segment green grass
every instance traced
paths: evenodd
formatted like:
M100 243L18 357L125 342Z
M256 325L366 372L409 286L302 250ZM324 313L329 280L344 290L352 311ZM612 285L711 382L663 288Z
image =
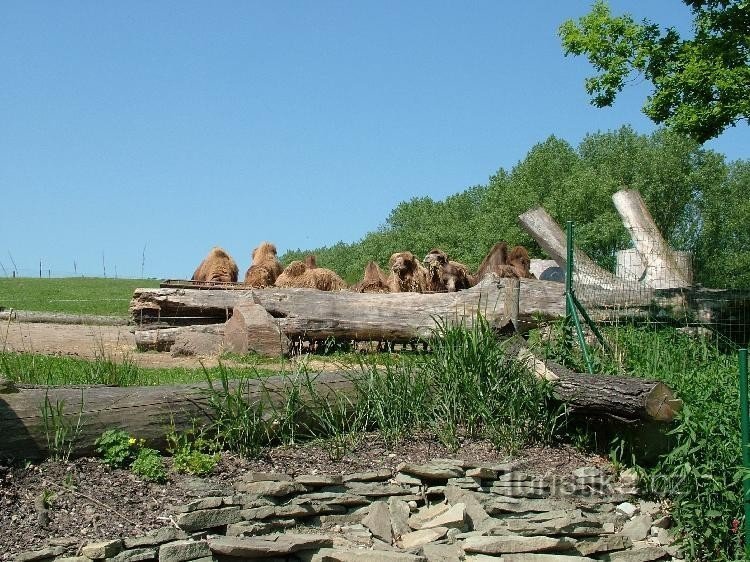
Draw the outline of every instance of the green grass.
M24 278L0 278L0 307L34 311L62 312L74 314L110 315L126 317L128 314L128 306L136 287L158 287L160 281L153 279L133 279L81 278L73 277L52 279Z
M612 356L595 351L596 372L660 380L669 386L685 404L668 433L668 451L655 460L644 458L643 444L629 439L623 432L610 443L612 460L641 466L645 490L657 498L670 500L675 534L688 561L729 561L745 559L742 547L742 485L737 352L722 338L694 337L680 333L673 327L653 325L649 326L625 326L605 329L605 336L615 350ZM583 371L583 361L576 344L567 356L559 343L548 346L551 355L568 362L572 369ZM740 533L732 531L739 524Z
M205 382L207 378L218 379L224 374L232 378L255 378L281 373L253 366L229 367L222 365L205 369L171 368L141 368L132 361L115 362L105 358L101 358L91 361L81 359L10 352L0 352L0 371L4 376L17 383L45 385L100 384L123 386L150 386L198 382Z

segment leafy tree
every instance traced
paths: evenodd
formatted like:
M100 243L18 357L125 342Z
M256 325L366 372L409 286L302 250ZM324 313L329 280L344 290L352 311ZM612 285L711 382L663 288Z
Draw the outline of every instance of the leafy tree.
M561 225L568 219L576 222L576 243L602 265L612 269L616 251L630 247L631 241L612 203L611 196L622 187L636 188L641 192L658 226L673 246L695 253L695 280L712 287L750 287L750 210L750 162L742 161L727 165L721 155L701 148L696 142L669 130L660 130L651 135L640 135L628 126L618 130L588 134L577 147L553 136L533 147L524 159L509 171L501 168L485 185L475 186L439 202L425 196L400 203L379 229L350 244L340 243L311 251L317 255L319 265L333 269L351 283L359 280L368 261L375 260L385 269L390 254L407 249L420 258L434 247L442 248L451 258L465 263L475 269L491 246L499 240L527 246L534 257L543 257L543 252L518 224L518 215L535 206L542 205ZM284 262L303 258L307 252L299 250L281 256Z
M716 137L728 127L743 121L750 122L750 5L747 0L683 0L693 11L695 36L691 39L684 39L672 28L662 29L645 19L640 25L629 15L614 17L604 0L597 0L589 13L576 22L569 20L562 24L559 31L565 54L586 55L599 74L586 79L585 87L597 107L611 106L633 72L640 73L654 85L654 93L647 98L643 111L653 122L667 126L700 142Z

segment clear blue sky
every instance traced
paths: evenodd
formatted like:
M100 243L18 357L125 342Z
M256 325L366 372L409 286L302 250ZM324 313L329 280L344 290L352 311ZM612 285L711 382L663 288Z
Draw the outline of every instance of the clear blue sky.
M108 275L140 276L145 245L145 276L186 278L214 244L227 248L245 272L253 249L261 239L275 242L281 251L354 241L381 225L395 204L419 195L438 199L485 181L500 167L511 168L537 143L554 134L576 145L586 133L629 125L646 134L655 127L639 112L648 84L631 86L610 110L590 107L582 82L592 71L584 59L564 58L556 31L562 21L588 12L589 1L341 1L131 2L6 0L0 4L0 186L3 204L0 216L0 264L10 272L12 257L23 275L38 275L39 261L55 275L72 274L74 260L79 274L101 275L103 254ZM681 1L612 2L615 13L624 11L690 32L690 13ZM707 145L732 159L750 156L750 127L743 125Z

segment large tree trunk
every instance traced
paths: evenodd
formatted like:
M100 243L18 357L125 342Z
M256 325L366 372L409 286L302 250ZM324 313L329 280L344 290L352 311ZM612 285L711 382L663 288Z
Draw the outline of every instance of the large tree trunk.
M645 267L645 272L641 282L648 287L662 289L688 287L690 283L686 274L679 266L678 258L661 234L638 190L620 190L612 196L614 204L623 221L624 226L629 232L635 247Z
M500 329L512 322L522 329L536 324L539 318L558 318L564 313L563 296L564 287L559 283L521 279L520 290L517 280L489 276L480 284L470 289L453 293L420 294L416 293L367 294L344 291L329 292L306 289L199 290L166 288L158 289L136 289L130 308L133 319L140 328L178 326L188 319L190 324L200 323L215 324L225 321L235 306L244 302L260 304L276 319L282 332L293 341L299 339L324 340L328 338L368 341L384 340L402 342L427 339L441 322L463 321L469 326L479 312L494 326Z
M567 262L567 240L566 234L544 208L536 207L519 216L519 223L536 241L562 268L566 268ZM589 256L579 249L574 249L574 270L575 280L577 284L598 286L610 290L642 289L638 284L618 278L611 273L598 266Z
M75 438L70 447L73 456L92 454L95 448L94 442L104 430L118 427L137 437L146 439L150 446L162 448L165 444L165 433L173 426L177 432L210 422L215 413L210 405L211 392L207 383L148 387L118 387L96 386L66 387L25 387L14 393L0 393L0 457L25 458L43 458L51 453L49 440L58 428L67 428L67 436ZM508 348L507 357L525 362L534 373L551 381L555 398L568 404L572 412L586 416L606 417L627 421L671 421L679 405L669 388L658 382L632 378L582 375L550 362L533 357L523 344L517 343ZM318 397L331 399L338 394L345 394L352 405L356 400L356 381L364 376L361 372L334 372L311 375L309 380L302 375L275 376L262 379L229 382L230 393L240 391L248 404L281 405L292 388L300 388L302 400L309 396L307 382L311 380ZM48 411L60 411L60 416L49 417L45 428L45 403ZM14 389L0 385L0 392ZM213 383L220 390L222 385Z

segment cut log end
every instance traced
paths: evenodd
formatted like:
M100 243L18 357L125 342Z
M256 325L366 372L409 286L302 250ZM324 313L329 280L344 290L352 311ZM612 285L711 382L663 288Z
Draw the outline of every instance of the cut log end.
M655 420L669 422L673 420L675 416L681 409L683 404L681 400L675 398L671 389L662 383L657 383L647 395L645 399L645 410L650 417Z

